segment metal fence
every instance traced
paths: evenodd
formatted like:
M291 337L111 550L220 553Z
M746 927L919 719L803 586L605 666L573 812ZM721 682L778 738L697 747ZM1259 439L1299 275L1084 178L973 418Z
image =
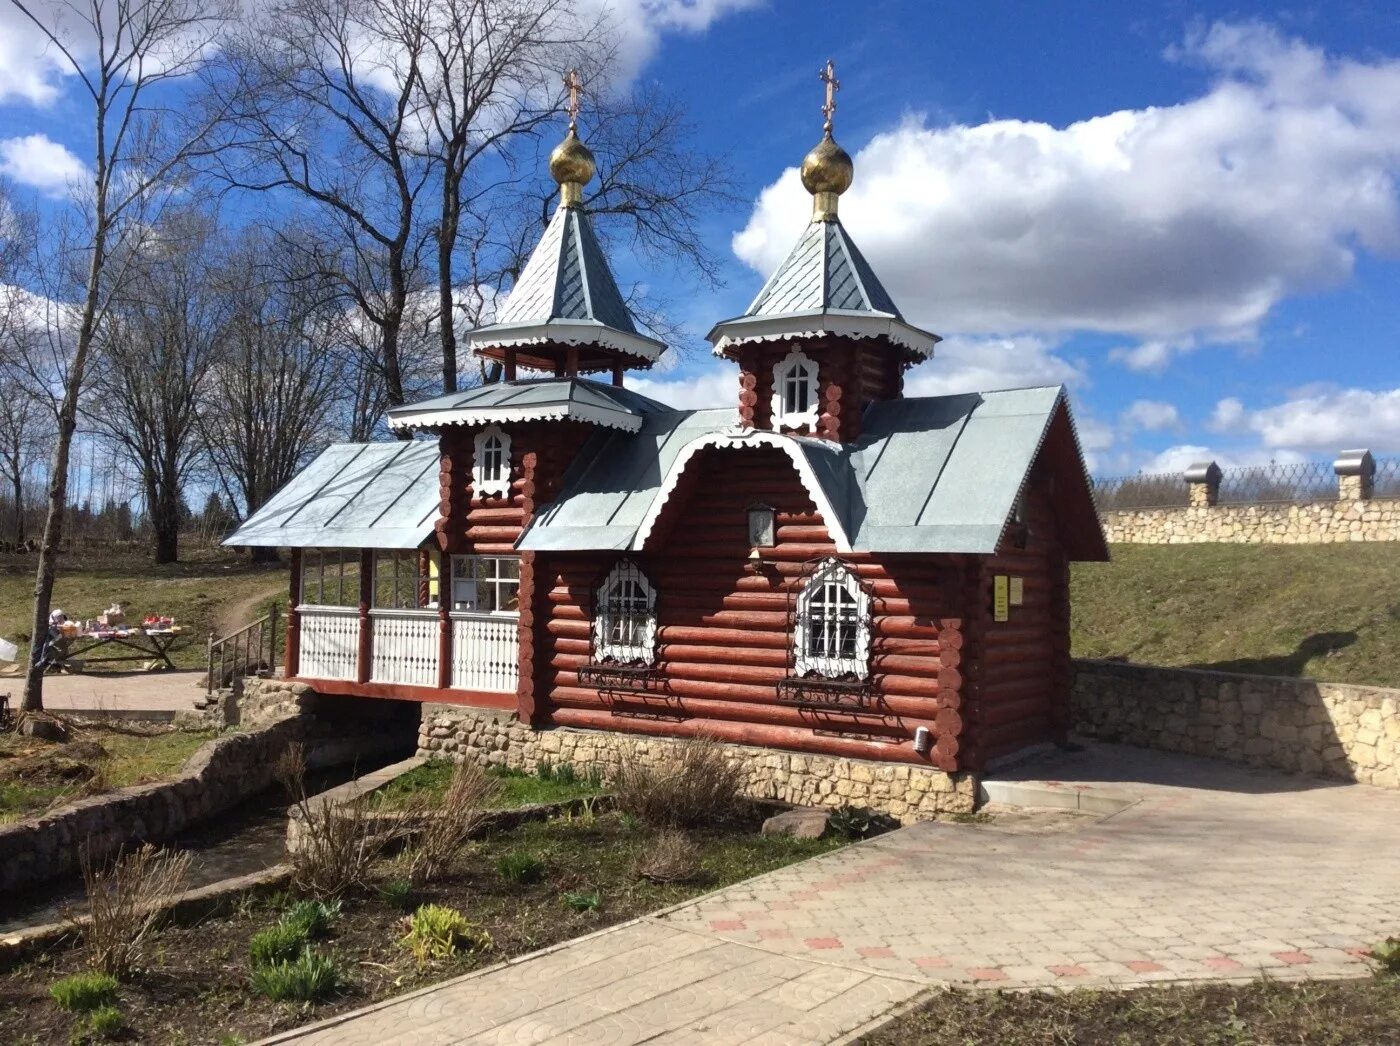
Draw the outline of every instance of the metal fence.
M1306 462L1222 469L1217 504L1271 504L1306 503L1335 500L1338 495L1338 478L1328 462ZM1183 507L1190 503L1189 486L1182 473L1144 473L1136 475L1093 479L1093 492L1097 508L1102 511ZM1373 498L1400 498L1400 458L1376 459Z

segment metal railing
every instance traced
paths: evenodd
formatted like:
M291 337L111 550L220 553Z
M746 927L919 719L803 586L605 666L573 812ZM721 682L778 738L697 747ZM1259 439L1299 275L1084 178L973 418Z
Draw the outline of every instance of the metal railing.
M1182 473L1162 473L1093 479L1092 491L1098 511L1108 511L1155 508L1182 507L1189 505L1189 489Z
M220 639L211 632L207 642L206 692L210 694L244 676L273 671L276 667L284 644L278 604L273 603L268 614Z

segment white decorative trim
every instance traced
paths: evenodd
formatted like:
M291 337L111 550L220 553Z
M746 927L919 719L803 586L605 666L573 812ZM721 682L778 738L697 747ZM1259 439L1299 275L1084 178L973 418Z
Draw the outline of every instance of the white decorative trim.
M791 460L804 487L813 500L838 551L847 553L853 550L841 518L836 512L802 450L800 438L761 430L740 428L705 434L691 441L680 451L642 521L630 546L632 550L642 551L662 510L669 500L690 460L701 451L710 447L734 448L751 447L772 447L783 451ZM818 444L817 440L806 440L807 445ZM823 443L822 452L832 452Z
M781 427L796 429L816 426L818 418L819 370L817 363L795 346L786 356L774 365L772 375L772 395L771 399L772 425L775 430ZM787 382L792 372L800 366L808 370L807 389L808 409L801 411L788 411L785 406Z
M445 426L544 420L578 420L635 434L642 426L642 417L620 410L614 410L569 402L556 405L484 408L467 407L451 410L430 410L394 416L388 419L388 427L392 430L407 428L436 428Z
M484 497L489 495L504 496L509 494L511 482L511 437L495 424L484 427L475 437L472 469L474 498ZM500 455L495 464L495 476L487 476L487 457L492 453ZM493 442L497 444L494 448L489 445Z
M714 346L712 353L720 357L733 348L747 344L780 340L810 340L828 335L856 338L884 338L910 353L926 359L934 358L934 345L942 338L887 315L852 312L827 311L780 315L769 317L743 317L718 323L707 336Z
M667 347L664 343L640 334L626 332L594 321L553 319L543 322L523 325L507 324L478 328L468 333L467 340L473 351L479 354L483 349L521 347L551 343L571 345L594 345L654 362L664 353Z
M651 665L654 661L657 624L656 609L656 592L646 575L634 561L624 558L616 564L595 594L595 609L593 625L594 657L597 661ZM613 588L627 583L635 584L640 590L646 604L646 617L642 625L642 633L638 643L615 642L610 639L614 617L608 608Z
M814 673L826 677L855 676L863 680L869 676L870 643L869 594L862 588L855 572L837 558L829 557L821 563L806 583L797 601L797 612L794 633L794 654L796 675L802 676ZM808 641L812 626L811 602L818 596L829 592L828 585L834 585L837 595L843 594L855 604L854 621L849 624L855 629L854 657L849 657L810 654Z

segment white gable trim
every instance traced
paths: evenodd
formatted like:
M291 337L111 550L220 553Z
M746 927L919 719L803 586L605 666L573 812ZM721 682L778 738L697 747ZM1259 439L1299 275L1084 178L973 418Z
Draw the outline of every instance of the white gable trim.
M392 430L411 428L437 428L443 426L542 420L577 420L634 433L642 428L643 418L619 409L602 408L573 402L561 402L552 404L509 407L466 407L453 410L428 410L411 413L402 413L388 419L388 427Z
M619 330L591 320L570 320L557 318L536 323L492 325L475 329L467 335L468 345L477 354L484 349L533 346L543 344L594 345L654 362L659 359L667 347L663 342L642 335Z
M935 346L940 338L886 314L835 310L828 310L760 317L741 317L720 322L705 336L713 345L712 353L720 357L738 346L760 342L792 339L811 340L827 335L857 338L884 338L910 353L926 359L933 358Z
M798 442L792 437L762 430L737 428L701 436L687 444L678 455L638 528L630 547L637 552L643 549L661 512L669 501L691 459L707 448L773 447L779 449L789 457L804 487L813 500L838 551L848 553L853 550L841 518L835 510Z

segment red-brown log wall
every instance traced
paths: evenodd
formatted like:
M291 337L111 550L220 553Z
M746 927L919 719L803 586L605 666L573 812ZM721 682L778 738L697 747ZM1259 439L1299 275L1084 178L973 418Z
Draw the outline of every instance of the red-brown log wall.
M968 680L968 696L973 706L974 766L980 770L987 761L1042 741L1064 741L1067 726L1070 683L1068 574L1065 557L1057 534L1047 478L1038 472L1027 490L1025 512L1026 533L1024 549L1016 547L1013 528L996 556L982 559L969 595L973 623L970 652L978 666ZM1009 607L1007 622L994 622L992 609L994 577L999 574L1023 578L1024 605Z
M778 341L745 345L739 351L740 375L739 406L741 423L761 429L772 429L773 368L796 347L818 364L818 421L814 435L837 441L849 441L859 437L862 412L871 401L898 398L901 393L904 364L897 351L884 343L869 339L820 338L802 342Z
M549 685L537 687L554 722L624 729L694 731L698 725L724 738L810 751L930 763L950 771L961 767L963 633L958 601L967 585L965 564L955 557L844 555L873 593L872 650L873 713L855 715L777 704L776 684L790 674L791 619L798 590L817 560L837 550L786 455L772 448L711 449L692 461L639 560L658 592L658 667L665 684L661 692L643 696L605 691L579 684L578 669L591 661L594 592L618 555L537 555L537 583L547 587L548 622L536 638L537 662L549 662ZM747 508L760 502L777 510L777 545L763 551L763 565L755 570L748 559ZM909 742L918 726L929 727L936 745L928 757L917 756Z

